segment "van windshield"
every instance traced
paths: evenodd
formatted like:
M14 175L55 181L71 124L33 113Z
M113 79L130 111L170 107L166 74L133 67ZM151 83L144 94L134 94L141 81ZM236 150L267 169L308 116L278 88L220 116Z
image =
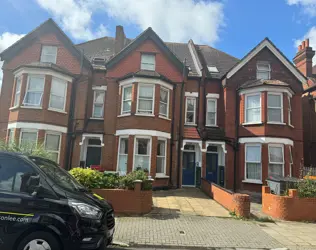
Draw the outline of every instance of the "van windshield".
M40 167L43 172L58 185L69 190L74 191L86 191L86 190L82 185L78 183L76 179L66 171L60 167L55 163L51 161L36 157L29 157L36 165Z

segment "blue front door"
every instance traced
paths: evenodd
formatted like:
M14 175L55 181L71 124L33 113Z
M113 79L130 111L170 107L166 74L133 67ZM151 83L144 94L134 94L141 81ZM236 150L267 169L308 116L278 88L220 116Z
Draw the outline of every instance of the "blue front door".
M206 178L209 182L210 181L214 183L217 183L217 179L218 163L218 154L216 153L207 153L206 156Z
M183 158L182 177L182 185L187 185L194 186L195 184L195 152L183 152Z

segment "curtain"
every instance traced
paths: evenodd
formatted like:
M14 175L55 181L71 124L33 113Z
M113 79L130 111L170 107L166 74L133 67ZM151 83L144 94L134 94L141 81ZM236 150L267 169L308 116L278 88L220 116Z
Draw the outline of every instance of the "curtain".
M121 138L120 141L120 148L119 150L120 154L128 154L128 138Z
M139 91L139 98L148 99L152 99L153 97L153 86L140 86Z
M141 111L149 113L152 113L152 109L153 101L151 100L139 100L138 110Z
M247 163L246 166L246 178L249 179L257 180L261 180L261 164L259 163Z
M56 95L62 97L66 96L65 95L66 89L66 84L67 86L66 82L63 81L55 78L53 78L52 81L51 94Z
M147 169L149 172L149 158L150 158L149 156L141 155L135 155L134 164L135 169L140 168L144 170L145 169Z
M279 122L283 121L282 120L282 113L281 109L277 108L268 108L268 121Z
M268 107L277 107L281 108L281 97L280 95L276 95L268 94Z
M261 147L259 146L255 146L256 145L252 146L246 146L246 161L249 162L261 162Z
M94 102L97 103L103 104L104 103L104 99L105 93L104 91L96 91L95 94L95 98Z
M269 176L278 177L282 177L283 175L283 164L269 164L268 169L268 174Z
M126 87L125 89L124 87L123 100L131 100L132 92L132 87Z
M129 156L125 155L121 155L120 153L119 157L118 170L120 175L125 175L127 171L127 157Z
M168 102L168 97L167 99L168 95L168 91L167 91L163 89L161 89L160 92L160 101L166 103Z
M46 137L45 149L47 150L58 151L59 149L60 139L60 135L47 134Z
M131 101L123 101L123 113L127 113L131 111Z
M36 144L37 137L37 133L35 132L22 132L21 141L21 146L26 146L30 145L31 146L35 146Z
M163 156L157 156L156 171L156 173L165 173L165 157Z
M160 107L159 112L161 115L167 116L167 104L165 103L160 102L160 106L158 107Z
M283 163L283 160L282 147L276 147L270 146L269 149L269 161L275 163Z

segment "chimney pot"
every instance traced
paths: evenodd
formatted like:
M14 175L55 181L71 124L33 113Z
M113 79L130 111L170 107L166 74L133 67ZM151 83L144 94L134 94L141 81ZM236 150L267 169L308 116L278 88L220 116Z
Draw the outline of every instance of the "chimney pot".
M309 39L308 37L305 41L306 43L306 47L309 47Z
M306 42L304 40L302 43L302 48L305 49L306 47Z

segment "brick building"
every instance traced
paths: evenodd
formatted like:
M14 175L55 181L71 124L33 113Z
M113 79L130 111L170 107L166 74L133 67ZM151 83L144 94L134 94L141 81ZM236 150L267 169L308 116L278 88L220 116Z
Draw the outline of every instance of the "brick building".
M201 177L232 189L260 191L261 185L269 175L298 176L303 154L302 108L301 97L306 79L269 39L265 39L240 60L206 45L197 45L191 40L187 43L169 43L162 41L150 27L134 39L125 38L123 27L117 25L115 38L105 37L75 45L53 21L50 19L0 54L4 72L0 103L0 137L23 144L29 142L43 143L60 165L66 168L82 166L100 165L104 170L115 171L124 174L138 168L147 169L155 180L154 185L179 187L199 185Z

